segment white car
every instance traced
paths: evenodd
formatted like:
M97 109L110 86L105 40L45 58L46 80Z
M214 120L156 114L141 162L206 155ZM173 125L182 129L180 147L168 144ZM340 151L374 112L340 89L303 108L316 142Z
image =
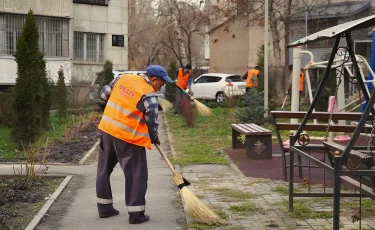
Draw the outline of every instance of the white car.
M225 97L229 97L237 95L245 95L246 91L245 87L246 83L242 79L240 75L233 74L219 73L207 73L200 76L194 80L191 86L192 95L197 99L201 99L216 100L217 102L221 102L225 101Z

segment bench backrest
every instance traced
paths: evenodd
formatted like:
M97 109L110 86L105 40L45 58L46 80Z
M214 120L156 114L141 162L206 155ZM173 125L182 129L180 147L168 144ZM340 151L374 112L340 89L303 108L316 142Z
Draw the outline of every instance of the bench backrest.
M278 130L297 130L301 124L292 124L288 122L278 122L277 119L284 118L288 118L303 119L306 115L307 112L301 112L279 111L272 111L270 113L274 120ZM330 112L314 112L309 116L309 120L317 119L324 123L319 124L315 124L307 123L304 128L305 131L326 131L331 114ZM357 121L362 117L363 113L344 112L339 113L332 113L332 120L338 120ZM329 131L334 132L348 132L346 133L354 132L358 125L347 125L331 124L329 130ZM370 133L373 128L369 126L365 126L361 132L366 133ZM368 120L371 120L369 115Z

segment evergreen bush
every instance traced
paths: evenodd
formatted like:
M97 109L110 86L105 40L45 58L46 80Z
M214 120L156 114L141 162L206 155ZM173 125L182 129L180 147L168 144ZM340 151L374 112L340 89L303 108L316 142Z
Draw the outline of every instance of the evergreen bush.
M17 63L17 77L14 89L14 102L12 107L14 116L13 117L11 133L13 140L18 147L21 147L21 142L25 145L35 141L41 133L45 124L48 123L49 113L49 104L45 104L49 101L49 92L44 91L48 88L45 67L45 62L43 59L43 55L39 49L39 34L33 13L31 9L26 17L25 23L18 41L16 52L14 55Z
M258 125L263 125L265 120L264 118L264 114L265 110L264 111L263 96L263 92L259 92L256 88L251 88L246 94L243 101L243 106L236 109L235 113L235 117L243 123L254 123Z
M172 84L166 84L165 86L165 90L164 94L166 99L171 102L174 103L175 101L176 87L173 82ZM167 71L168 72L168 76L173 80L177 79L176 78L176 74L177 70L178 69L177 64L175 60L173 60L169 65L169 67Z
M108 85L114 78L113 70L113 66L112 62L107 60L104 65L103 68L103 70L97 73L97 77L95 83L98 84L99 84L101 90L105 85Z
M65 80L64 73L62 68L60 68L60 70L58 72L58 79L57 84L55 90L56 88L55 94L57 106L57 114L59 118L59 119L66 118L67 114L67 89L65 84Z
M11 88L5 91L1 92L0 93L0 125L3 125L7 127L11 127L11 118L13 117L12 110L12 105L13 99L12 90Z

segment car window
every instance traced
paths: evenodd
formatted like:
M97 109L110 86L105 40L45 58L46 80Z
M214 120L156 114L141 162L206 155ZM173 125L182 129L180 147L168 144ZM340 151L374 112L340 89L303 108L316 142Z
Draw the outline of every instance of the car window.
M231 75L233 76L226 77L225 81L228 82L243 82L243 81L240 75Z
M219 77L211 76L206 76L207 80L206 82L209 83L213 83L218 82L223 78Z
M207 82L207 78L204 76L195 81L195 83L206 83Z

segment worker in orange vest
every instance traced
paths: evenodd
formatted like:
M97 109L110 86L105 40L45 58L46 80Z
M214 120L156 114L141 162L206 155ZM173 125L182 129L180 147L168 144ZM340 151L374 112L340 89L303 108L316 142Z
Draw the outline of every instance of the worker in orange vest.
M300 98L301 100L302 93L304 90L304 79L305 77L304 70L302 67L300 71L299 82L299 90ZM289 65L290 75L289 79L288 80L288 85L289 85L287 93L290 95L291 95L292 82L292 75L293 65ZM290 97L290 104L291 102L291 96Z
M177 86L181 87L185 92L185 93L183 92L178 88L176 88L175 108L174 114L176 115L176 114L180 113L181 103L181 97L186 93L189 93L191 86L193 78L191 73L192 71L191 70L192 68L190 64L188 64L183 68L179 68L177 71L176 76L176 80L173 82L175 82Z
M146 68L146 74L137 75L127 74L115 79L108 85L102 89L100 94L101 98L107 102L102 118L99 125L100 135L100 147L99 152L96 183L97 201L97 205L100 218L111 217L119 214L119 211L114 208L110 183L110 176L116 164L119 162L125 176L125 200L128 211L130 224L139 224L149 220L149 216L145 214L145 198L147 187L147 182L148 174L146 152L145 148L151 149L151 144L160 144L158 133L158 100L155 92L160 90L163 85L167 82L172 84L172 81L163 67L156 65L151 65Z
M247 92L252 88L258 88L259 82L259 75L261 71L260 67L259 66L255 66L253 69L249 69L242 77L242 79L246 79L246 83L245 88L246 86L246 92Z

